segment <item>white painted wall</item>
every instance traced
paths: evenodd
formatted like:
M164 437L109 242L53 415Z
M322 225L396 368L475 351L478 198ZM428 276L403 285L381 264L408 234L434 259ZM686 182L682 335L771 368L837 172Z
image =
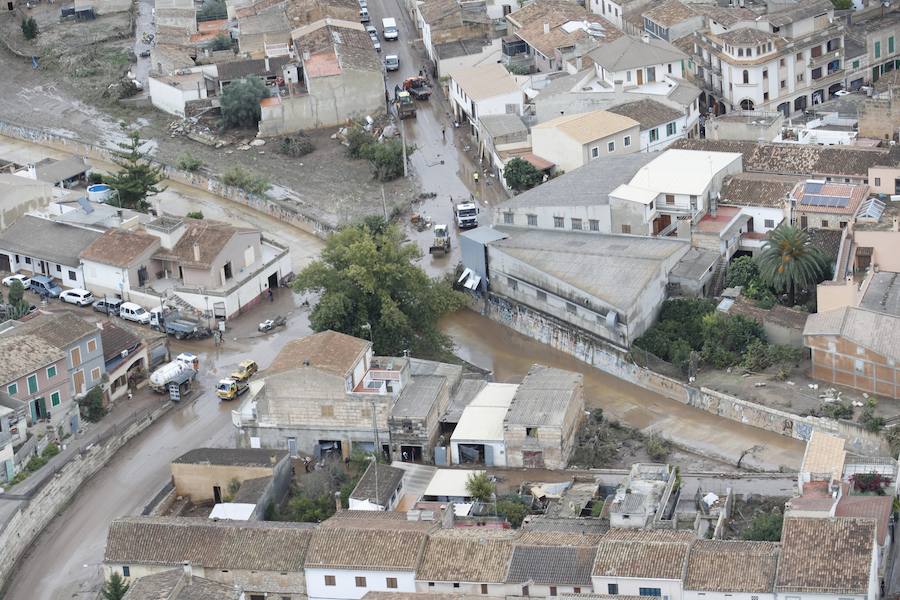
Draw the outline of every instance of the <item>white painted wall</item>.
M383 571L340 569L306 568L305 573L308 600L360 600L368 591L399 592L416 592L415 575L413 571ZM386 580L389 576L397 579L397 589L388 589ZM366 577L366 587L356 587L355 576ZM335 576L335 586L325 586L325 575Z
M581 219L582 225L582 231L592 233L610 233L611 226L610 211L607 199L602 203L578 206L565 206L553 207L549 206L535 207L523 207L507 208L502 205L493 211L494 225L528 227L528 214L537 216L537 229L554 229L554 217L563 217L564 229L572 229L572 219ZM597 221L598 230L594 231L590 228L591 221ZM507 222L506 213L512 213L512 223Z
M167 113L183 117L185 114L185 106L186 102L207 97L205 83L201 83L200 88L181 88L172 86L162 81L151 76L149 79L149 90L151 101L154 106Z
M85 288L93 292L95 296L100 297L120 294L122 298L126 298L130 287L127 270L122 268L87 260L82 260L85 282Z
M682 582L678 580L646 579L642 579L618 577L608 577L592 576L592 580L594 588L594 592L598 594L608 594L608 584L618 584L618 595L631 595L635 596L640 595L640 588L661 588L662 600L682 600Z
M56 280L59 285L63 288L80 288L84 287L84 279L81 265L74 267L45 261L47 268L47 274ZM12 272L24 272L30 274L41 274L38 264L41 259L40 257L31 257L23 255L18 255L18 262L16 259L17 254L7 251L0 250L0 254L5 254L9 259Z
M506 458L505 444L503 441L489 440L453 440L451 443L451 460L452 464L460 464L459 448L459 444L481 444L492 447L492 466L504 467L507 465Z
M684 590L683 595L683 600L775 600L775 593L756 593L752 594L746 593L726 593L715 591L704 591Z

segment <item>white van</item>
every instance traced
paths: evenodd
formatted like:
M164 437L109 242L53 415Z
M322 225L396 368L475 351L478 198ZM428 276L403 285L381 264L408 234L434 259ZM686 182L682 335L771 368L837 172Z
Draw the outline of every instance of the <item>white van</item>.
M84 289L74 288L62 292L59 297L61 301L82 306L86 306L92 304L94 300L93 294L89 291Z
M399 32L397 26L396 19L388 17L382 19L383 31L383 37L386 41L389 40L397 40L399 36Z
M149 324L150 320L150 313L140 306L134 303L126 302L121 305L119 312L119 316L124 319L142 324Z

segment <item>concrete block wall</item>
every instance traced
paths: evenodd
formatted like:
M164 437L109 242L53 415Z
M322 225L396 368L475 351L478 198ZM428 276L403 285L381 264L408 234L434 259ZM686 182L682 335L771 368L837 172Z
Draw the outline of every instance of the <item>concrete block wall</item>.
M515 305L507 300L489 294L485 314L496 321L536 340L568 354L601 370L655 393L725 418L800 440L808 440L814 429L844 438L850 451L864 455L889 456L888 444L880 435L868 431L856 423L813 417L804 417L744 400L705 388L698 389L676 380L640 367L629 360L627 354L610 345L523 305Z
M101 469L114 455L125 444L174 406L170 401L162 404L145 418L134 423L119 436L111 439L104 445L96 445L82 455L74 458L29 501L18 510L0 534L0 590L4 587L10 574L15 568L19 559L41 532L78 491L79 487Z

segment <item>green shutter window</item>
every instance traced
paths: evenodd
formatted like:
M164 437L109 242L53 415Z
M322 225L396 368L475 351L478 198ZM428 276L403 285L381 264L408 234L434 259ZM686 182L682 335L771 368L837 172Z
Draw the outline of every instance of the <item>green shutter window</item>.
M895 49L895 43L894 38L895 37L891 36L888 39L888 50L890 54L894 53Z
M51 379L57 376L57 371L56 366L52 366L47 368L47 379Z
M17 385L18 384L14 383L7 386L7 394L11 396L14 396L17 392Z
M58 391L57 392L53 392L50 396L52 408L53 407L59 406L60 402L60 395Z
M854 62L853 60L852 67L854 69L858 69L860 64L861 63L857 60L855 60Z
M28 377L27 381L28 390L29 394L37 393L38 389L37 377L33 374Z
M880 41L876 41L875 44L874 48L875 56L876 59L880 57L881 53L881 45Z

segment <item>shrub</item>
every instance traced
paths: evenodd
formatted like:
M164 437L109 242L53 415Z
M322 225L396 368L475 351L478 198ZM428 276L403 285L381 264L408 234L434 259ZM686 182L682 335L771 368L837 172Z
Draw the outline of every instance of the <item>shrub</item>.
M475 501L486 502L490 501L495 491L495 488L488 475L484 472L470 474L466 482L466 491Z
M203 215L202 211L191 211L186 214L186 217L192 219L200 220L204 219L204 215Z
M198 10L197 15L198 19L203 20L223 19L227 17L227 10L225 0L204 0L200 9Z
M883 417L877 416L875 414L875 410L877 406L877 398L871 397L867 399L866 403L859 416L858 421L864 428L871 432L877 433L884 427L885 421Z
M742 256L735 259L728 265L726 279L726 287L746 286L752 281L758 278L759 273L755 260L750 256Z
M743 532L742 536L744 540L759 541L771 541L775 542L780 541L783 522L783 516L781 512L773 512L758 515L753 518L749 527Z
M21 23L21 29L26 40L33 40L39 35L39 29L37 23L34 18L29 16L23 19Z
M233 42L230 36L224 33L217 34L209 44L209 48L213 51L219 51L230 50L233 46Z
M370 133L359 126L353 126L347 132L345 136L347 144L349 158L358 159L365 158L368 146L377 143L376 138Z
M43 450L41 456L46 459L50 460L49 459L59 454L60 453L60 449L58 445L51 443Z
M182 170L190 172L195 172L203 166L203 162L189 154L184 154L179 157L178 167Z
M592 505L591 514L592 517L599 517L602 515L603 509L605 505L605 501L599 499L595 499Z
M262 195L271 187L268 181L263 177L256 175L250 173L239 166L235 165L225 172L222 176L222 182L229 186L238 188L255 195Z
M885 495L885 488L891 485L891 478L878 473L858 473L851 476L851 481L855 489L860 492L867 493L873 493L879 495Z
M102 419L106 415L107 411L103 404L103 392L99 385L91 389L79 402L80 411L82 416L90 422L96 422Z
M369 160L375 179L381 182L393 181L403 176L404 170L404 159L402 142L394 139L367 146L366 158ZM413 152L415 147L407 146L407 155Z
M497 515L505 518L513 528L519 528L523 521L530 511L529 506L524 499L519 496L507 496L497 502L496 507L496 511Z
M279 148L280 153L291 157L298 158L313 152L315 148L311 140L306 136L301 133L295 136L282 138Z
M269 95L266 85L259 77L249 76L229 84L223 91L220 97L222 115L225 125L229 127L256 127L261 117L260 101Z
M832 402L824 405L822 411L823 415L829 418L836 419L851 419L854 414L854 409L852 405L844 402Z
M47 464L47 459L41 456L35 456L30 459L26 465L25 469L30 472L34 472L38 470L42 467Z
M645 448L650 458L657 462L663 462L669 455L671 451L671 443L655 433L651 433L646 437L645 444Z
M88 174L88 184L99 184L104 182L104 176L98 172L93 171Z

